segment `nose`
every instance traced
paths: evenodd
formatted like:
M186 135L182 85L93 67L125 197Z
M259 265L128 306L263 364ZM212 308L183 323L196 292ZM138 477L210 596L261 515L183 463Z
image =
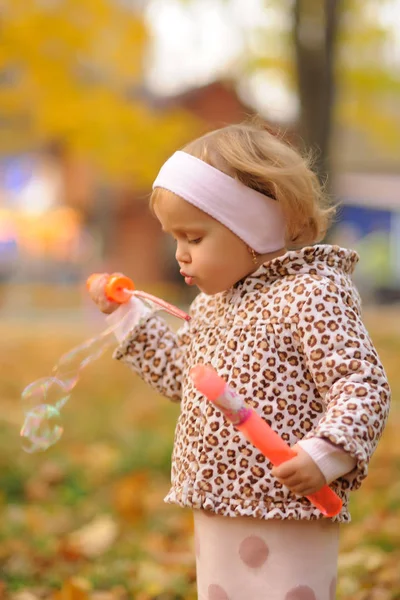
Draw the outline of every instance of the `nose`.
M177 245L175 255L176 261L179 263L187 263L191 262L191 258L187 248L186 245L182 244L178 242Z

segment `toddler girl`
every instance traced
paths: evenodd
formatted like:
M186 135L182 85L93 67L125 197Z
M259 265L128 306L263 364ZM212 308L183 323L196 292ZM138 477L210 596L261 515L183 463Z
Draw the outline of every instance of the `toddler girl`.
M357 253L333 245L313 245L323 237L334 211L325 204L318 182L303 157L265 129L257 120L222 128L192 142L165 162L154 183L151 206L164 231L175 237L177 261L187 284L200 290L190 309L191 319L175 334L165 321L133 298L128 306L121 307L107 319L124 324L116 331L121 343L114 354L162 394L181 404L172 459L172 487L165 501L194 509L198 596L200 600L333 600L335 596L339 523L349 522L348 495L360 486L388 417L390 392L385 373L360 316L360 298L350 278L358 259ZM275 469L194 387L188 372L197 363L209 364L297 451L297 456ZM328 520L304 497L320 489L327 482L344 502L339 516ZM103 312L111 313L118 307L104 297L105 274L92 285L91 294Z

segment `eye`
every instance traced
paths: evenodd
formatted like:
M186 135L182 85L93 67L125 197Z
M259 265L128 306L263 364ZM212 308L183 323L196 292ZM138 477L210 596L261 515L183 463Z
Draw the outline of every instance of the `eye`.
M193 240L188 240L189 244L199 244L202 240L202 239L200 236L199 238L191 239Z

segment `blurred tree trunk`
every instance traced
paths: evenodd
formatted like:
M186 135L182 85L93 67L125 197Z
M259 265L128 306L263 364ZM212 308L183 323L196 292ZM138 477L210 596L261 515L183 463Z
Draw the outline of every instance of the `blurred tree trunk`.
M306 147L316 153L315 168L321 182L326 182L327 192L329 190L330 156L330 146L335 86L334 75L336 35L338 26L340 7L340 0L296 0L294 6L294 42L300 104L299 132Z

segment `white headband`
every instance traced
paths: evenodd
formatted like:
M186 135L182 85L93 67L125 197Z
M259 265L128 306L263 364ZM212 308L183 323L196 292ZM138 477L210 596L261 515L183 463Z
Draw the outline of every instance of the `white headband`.
M163 164L152 188L161 187L174 193L217 220L229 229L258 253L264 253L273 252L285 246L285 226L282 211L277 201L250 188L201 160L181 151L177 151Z

